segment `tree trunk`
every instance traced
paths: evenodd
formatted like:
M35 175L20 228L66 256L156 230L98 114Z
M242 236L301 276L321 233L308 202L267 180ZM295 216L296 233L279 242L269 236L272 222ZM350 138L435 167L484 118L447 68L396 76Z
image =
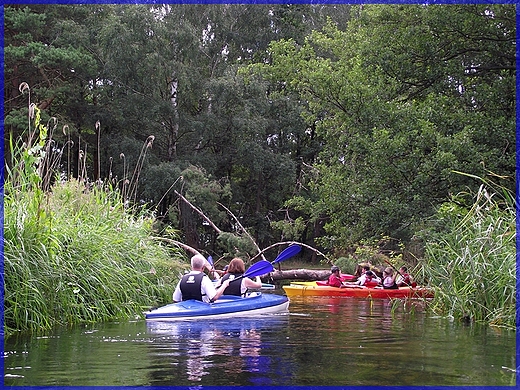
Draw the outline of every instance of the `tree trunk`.
M270 282L282 280L299 280L303 281L326 280L332 273L328 270L321 270L299 269L293 270L275 271L266 276L262 278L263 281Z

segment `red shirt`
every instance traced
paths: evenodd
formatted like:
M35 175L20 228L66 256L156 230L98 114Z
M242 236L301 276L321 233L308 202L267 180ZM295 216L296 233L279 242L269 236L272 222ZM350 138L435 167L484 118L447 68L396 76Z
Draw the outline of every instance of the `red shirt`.
M329 286L337 287L341 287L342 283L341 279L337 276L335 274L331 274L333 275L330 275L327 283Z

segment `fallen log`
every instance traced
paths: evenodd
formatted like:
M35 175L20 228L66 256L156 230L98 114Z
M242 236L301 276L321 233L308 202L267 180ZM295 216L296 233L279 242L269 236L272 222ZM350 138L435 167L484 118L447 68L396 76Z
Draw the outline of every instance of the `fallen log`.
M295 269L293 270L280 270L274 271L265 276L261 278L263 282L270 283L275 281L284 280L299 280L303 281L326 280L332 273L328 270L322 270L300 269Z

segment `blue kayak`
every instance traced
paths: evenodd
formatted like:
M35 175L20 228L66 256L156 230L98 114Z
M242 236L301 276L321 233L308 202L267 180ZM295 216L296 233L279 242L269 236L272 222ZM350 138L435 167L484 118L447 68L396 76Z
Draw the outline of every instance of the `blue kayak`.
M254 292L245 297L233 296L225 295L221 297L214 303L209 303L193 300L184 301L167 305L144 313L146 320L180 320L200 318L221 318L241 316L251 316L274 313L278 313L287 311L289 304L289 299L285 296L273 294L263 294L260 292Z
M274 284L262 283L262 286L259 288L257 289L268 290L275 289L276 287ZM212 280L213 284L216 286L218 286L220 281L218 280ZM249 290L257 290L255 289L249 288Z

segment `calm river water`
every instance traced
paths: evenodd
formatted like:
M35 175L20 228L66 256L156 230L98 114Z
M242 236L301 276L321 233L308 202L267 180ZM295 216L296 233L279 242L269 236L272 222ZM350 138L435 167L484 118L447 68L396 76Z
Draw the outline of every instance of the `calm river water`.
M46 336L10 338L4 344L4 386L10 386L314 386L516 386L515 332L474 325L468 326L427 315L418 304L393 304L388 300L363 300L347 298L302 297L292 299L288 314L251 319L239 319L173 323L136 321L102 324L59 330Z

